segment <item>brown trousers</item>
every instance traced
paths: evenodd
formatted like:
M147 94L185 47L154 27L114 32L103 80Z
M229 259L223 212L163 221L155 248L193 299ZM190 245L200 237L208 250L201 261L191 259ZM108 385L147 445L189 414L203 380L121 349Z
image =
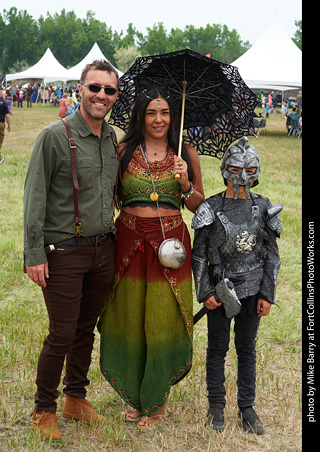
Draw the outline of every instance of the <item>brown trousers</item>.
M0 126L0 152L1 150L2 144L4 140L5 132L5 121L3 124L1 121ZM1 156L1 151L0 154Z
M66 368L63 382L64 386L64 393L77 398L86 398L86 386L90 383L87 377L87 373L91 362L91 356L94 340L94 329L102 308L106 291L113 279L114 271L115 244L113 239L109 238L105 243L99 246L67 246L62 244L57 246L57 250L48 255L49 271L49 277L46 282L48 287L42 288L49 318L49 334L45 340L38 362L36 383L37 387L35 402L38 411L56 412L56 400L60 393L57 389L60 383L64 362L66 357Z

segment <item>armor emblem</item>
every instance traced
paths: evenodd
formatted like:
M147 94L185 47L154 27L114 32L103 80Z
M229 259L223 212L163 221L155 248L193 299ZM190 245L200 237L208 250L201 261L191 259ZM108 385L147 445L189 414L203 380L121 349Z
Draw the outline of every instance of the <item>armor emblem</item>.
M248 253L252 251L256 244L256 235L252 234L249 234L248 231L244 231L239 235L237 235L236 243L237 251L241 253Z
M219 247L219 255L223 266L226 270L226 276L229 278L230 273L245 273L262 266L263 262L262 256L263 238L259 223L259 207L254 205L251 207L251 220L241 224L233 224L221 211L217 212L217 216L220 220L225 230L226 236L225 242Z

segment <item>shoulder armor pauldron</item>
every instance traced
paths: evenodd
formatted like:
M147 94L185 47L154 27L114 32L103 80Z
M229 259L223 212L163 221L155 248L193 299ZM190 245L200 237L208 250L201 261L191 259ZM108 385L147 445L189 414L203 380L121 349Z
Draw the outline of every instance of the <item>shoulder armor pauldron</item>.
M207 226L211 224L215 221L215 216L214 212L209 204L205 201L200 204L200 205L196 211L194 217L193 216L191 227L195 230L199 229L205 226Z
M283 208L282 204L270 204L267 209L267 215L268 213L267 222L268 226L280 237L281 231L281 221L279 215Z

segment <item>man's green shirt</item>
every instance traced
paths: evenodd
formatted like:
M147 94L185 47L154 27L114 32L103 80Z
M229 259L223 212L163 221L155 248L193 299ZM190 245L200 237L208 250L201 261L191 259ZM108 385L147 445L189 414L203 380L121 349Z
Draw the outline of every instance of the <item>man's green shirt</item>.
M66 129L61 120L48 126L41 132L36 141L30 159L25 182L24 205L24 251L25 265L39 265L47 262L44 246L60 242L75 236L74 220L75 216L73 194L73 186L70 149ZM113 223L114 205L114 189L116 181L118 164L112 139L115 134L112 128L104 121L100 140L91 130L77 108L73 115L67 118L76 144L77 171L79 186L79 206L82 236L90 237L109 232L115 233L115 228Z

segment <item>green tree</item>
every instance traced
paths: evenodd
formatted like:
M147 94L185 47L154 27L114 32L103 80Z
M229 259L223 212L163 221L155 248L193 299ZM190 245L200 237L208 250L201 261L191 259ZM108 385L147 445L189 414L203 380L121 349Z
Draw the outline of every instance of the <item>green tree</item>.
M3 10L3 17L0 22L2 55L2 59L1 64L2 70L7 71L8 67L13 65L18 60L28 60L29 65L33 65L39 59L39 52L36 51L34 42L34 38L38 33L38 26L36 21L28 14L26 10L22 10L18 11L16 7L9 8L9 11Z
M167 40L167 52L179 50L188 47L188 43L185 34L185 32L180 29L176 28L171 30Z
M85 19L77 18L75 12L63 10L52 15L47 11L46 17L41 16L37 22L24 10L19 11L14 6L0 14L0 31L1 39L0 62L0 71L5 72L16 63L26 60L29 66L36 63L49 47L60 63L67 68L73 66L83 59L96 41L107 59L117 67L125 68L135 57L138 50L141 55L151 55L169 52L188 47L202 54L211 53L212 58L228 63L232 62L248 49L250 44L241 40L236 30L229 30L226 25L214 24L208 24L204 27L197 28L192 25L187 26L184 30L174 28L168 33L163 23L160 22L147 29L146 35L140 32L130 23L125 33L113 32L111 27L97 19L94 12L88 11ZM295 22L298 28L294 40L298 46L302 46L302 39L301 34L302 22Z
M141 33L134 27L132 23L129 23L125 36L122 31L120 34L115 33L114 38L116 42L116 47L118 48L123 47L125 48L131 46L136 46L138 47L140 42L143 40L143 34Z
M87 46L83 49L84 53L80 60L78 58L78 62L83 59L96 41L107 60L113 64L115 64L114 54L116 45L117 45L118 41L116 37L112 32L112 28L107 26L106 23L102 22L95 18L95 13L88 11L84 22L84 26L86 38Z
M125 72L126 72L135 61L136 58L140 55L139 51L135 45L128 45L130 46L116 48L116 50L114 56L116 62L116 66L120 71Z
M213 59L229 64L243 54L249 47L249 43L241 41L239 34L233 29L231 32L226 25L214 24L210 25L209 24L205 27L196 28L191 25L186 27L185 36L187 46L198 53L205 54L210 53Z
M143 37L139 44L140 46L140 50L142 55L151 55L165 53L167 52L167 34L165 29L163 23L159 22L160 23L156 24L151 28L147 27L147 35Z
M298 46L301 51L302 49L302 20L300 21L295 21L295 26L296 24L297 29L293 38L294 43Z
M55 13L52 17L48 12L45 19L42 15L39 19L39 33L38 42L43 54L48 47L49 47L57 60L65 67L71 67L79 61L78 57L82 52L82 47L84 46L86 39L81 19L77 19L74 11L66 12L64 8L60 14Z

